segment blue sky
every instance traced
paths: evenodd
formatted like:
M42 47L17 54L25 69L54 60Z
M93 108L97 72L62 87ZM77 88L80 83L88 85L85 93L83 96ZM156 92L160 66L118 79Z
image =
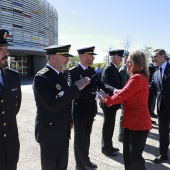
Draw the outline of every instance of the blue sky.
M110 47L113 49L124 49L123 43L128 39L132 42L129 51L133 51L138 49L142 49L146 46L150 46L154 49L159 48L163 48L169 53L170 51L170 0L103 0L88 0L84 1L78 0L47 0L51 5L55 7L58 13L59 44L70 44L72 45L70 53L77 55L77 49L86 46L90 46L94 45L98 54L96 57L95 62L101 62L104 56L108 54L104 51L108 51Z

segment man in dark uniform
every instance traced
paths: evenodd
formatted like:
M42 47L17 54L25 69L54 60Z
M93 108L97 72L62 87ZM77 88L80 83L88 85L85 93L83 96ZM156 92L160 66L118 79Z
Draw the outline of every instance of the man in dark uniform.
M168 159L169 136L169 132L170 114L170 106L169 108L170 100L170 64L167 62L166 55L167 57L166 52L164 49L156 49L158 50L154 50L152 54L153 60L159 68L153 75L152 81L150 83L150 91L151 95L153 95L157 94L157 110L159 121L159 137L160 147L159 145L160 156L159 156L154 159L154 163L161 163L166 160Z
M116 151L120 151L119 150L118 148L114 148L112 143L112 139L114 131L115 123L115 119L117 110L120 108L120 105L116 105L109 107L107 107L105 103L101 103L101 106L103 110L104 114L104 119L102 133L102 153L109 156L116 156ZM105 83L103 84L107 84L117 89L121 89L121 83L120 79L119 66L122 60L124 50L114 50L109 52L110 58L111 58L111 62L109 64L105 66L102 72L102 81ZM111 96L113 95L113 91L110 90L109 95Z
M68 150L69 144L70 130L73 125L71 119L71 103L72 99L76 97L80 92L90 81L90 79L86 77L80 80L75 82L72 86L69 87L65 78L62 71L66 69L66 65L72 55L69 54L69 50L71 45L53 45L46 48L48 62L46 66L36 74L33 83L33 87L34 93L37 109L37 113L35 123L35 137L37 141L40 145L41 157L41 162L42 170L66 170L68 162Z
M89 85L88 85L82 90L80 95L74 100L73 105L73 110L74 130L75 134L74 139L74 148L76 164L76 170L85 170L87 166L88 167L93 168L97 168L97 165L91 162L89 157L90 137L91 132L94 119L95 116L97 112L97 105L96 100L100 97L99 93L96 93L98 87L99 87L104 90L104 85L101 81L92 67L89 66L93 64L94 56L92 55L96 55L94 52L95 47L93 45L92 47L82 48L77 50L79 55L80 61L78 65L68 70L68 80L70 84L71 85L82 77L86 77L86 76L90 77L91 80Z
M0 113L0 146L0 170L16 170L17 168L17 164L19 157L19 149L20 147L18 135L18 129L17 125L16 116L19 111L21 102L21 92L20 81L18 72L8 68L7 59L7 55L9 54L7 48L7 44L8 46L6 39L8 35L9 34L7 30L1 28L0 33Z

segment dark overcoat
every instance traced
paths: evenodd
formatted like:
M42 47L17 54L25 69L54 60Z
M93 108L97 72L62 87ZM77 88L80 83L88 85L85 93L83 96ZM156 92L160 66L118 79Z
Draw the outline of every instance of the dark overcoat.
M88 71L85 71L78 63L78 65L68 70L68 81L71 86L75 81L87 76L91 79L89 86L88 84L83 90L82 89L80 95L74 100L73 105L73 114L80 114L81 112L81 116L88 117L93 117L96 115L97 111L97 104L95 99L96 95L97 87L104 89L104 85L98 77L95 71L92 67L88 67Z
M156 71L153 75L152 82L151 80L150 87L150 93L153 95L157 94L157 106L158 116L161 113L166 114L168 117L170 122L170 106L169 108L170 100L170 64L168 63L167 63L163 76L162 80L162 84L160 87L159 80L159 70Z
M68 87L68 85L64 77L60 77L60 75L56 73L57 72L48 66L46 66L46 67L39 71L36 75L33 82L33 88L37 109L37 113L35 123L35 137L38 143L48 145L53 145L57 143L61 143L66 141L69 139L70 135L71 111L71 103L72 99L76 97L79 93L79 90L76 85L73 84L72 86Z
M0 117L0 165L6 166L11 165L9 166L15 165L17 164L19 157L19 149L20 147L18 135L18 129L17 125L16 116L19 111L21 103L21 92L20 81L18 72L15 71L9 68L5 68L1 70L1 72L3 81L3 85L2 94L0 98L0 108L1 112Z
M102 80L104 84L107 84L117 89L121 89L121 81L120 74L118 70L113 63L109 63L109 64L105 66L102 72ZM114 105L110 107L109 108L109 109L118 110L120 107L120 105ZM107 108L106 104L105 103L101 103L101 107L105 107ZM111 90L109 93L110 97L111 95L112 97L113 93Z

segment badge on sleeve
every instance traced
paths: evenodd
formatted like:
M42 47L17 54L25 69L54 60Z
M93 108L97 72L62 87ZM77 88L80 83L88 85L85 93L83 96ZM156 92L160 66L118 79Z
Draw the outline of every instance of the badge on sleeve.
M60 84L56 84L56 86L57 90L61 90L61 85Z

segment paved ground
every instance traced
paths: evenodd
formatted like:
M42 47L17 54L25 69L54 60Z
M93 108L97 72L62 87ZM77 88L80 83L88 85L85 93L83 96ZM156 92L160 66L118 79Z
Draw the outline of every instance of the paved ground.
M20 142L21 146L20 153L20 159L18 165L18 170L41 170L40 164L39 147L35 140L34 135L34 121L36 112L36 108L33 95L32 88L32 79L31 77L28 79L22 78L22 95L23 93L21 109L17 117L20 137ZM122 143L117 141L118 131L118 121L120 114L118 110L117 117L115 131L113 139L114 143L114 146L119 148L121 150L118 153L117 157L107 157L101 153L101 133L103 118L103 113L99 107L99 112L95 118L91 139L90 155L91 161L98 165L98 170L124 170L123 162L122 147ZM169 160L162 164L153 164L152 160L153 160L155 156L159 155L158 146L159 146L158 139L158 125L156 124L150 132L145 149L143 155L146 160L146 164L147 170L165 170L170 169L170 160ZM73 136L74 134L72 129L72 139L70 140L69 159L68 170L75 170L75 163L73 149ZM169 156L170 159L170 153Z

